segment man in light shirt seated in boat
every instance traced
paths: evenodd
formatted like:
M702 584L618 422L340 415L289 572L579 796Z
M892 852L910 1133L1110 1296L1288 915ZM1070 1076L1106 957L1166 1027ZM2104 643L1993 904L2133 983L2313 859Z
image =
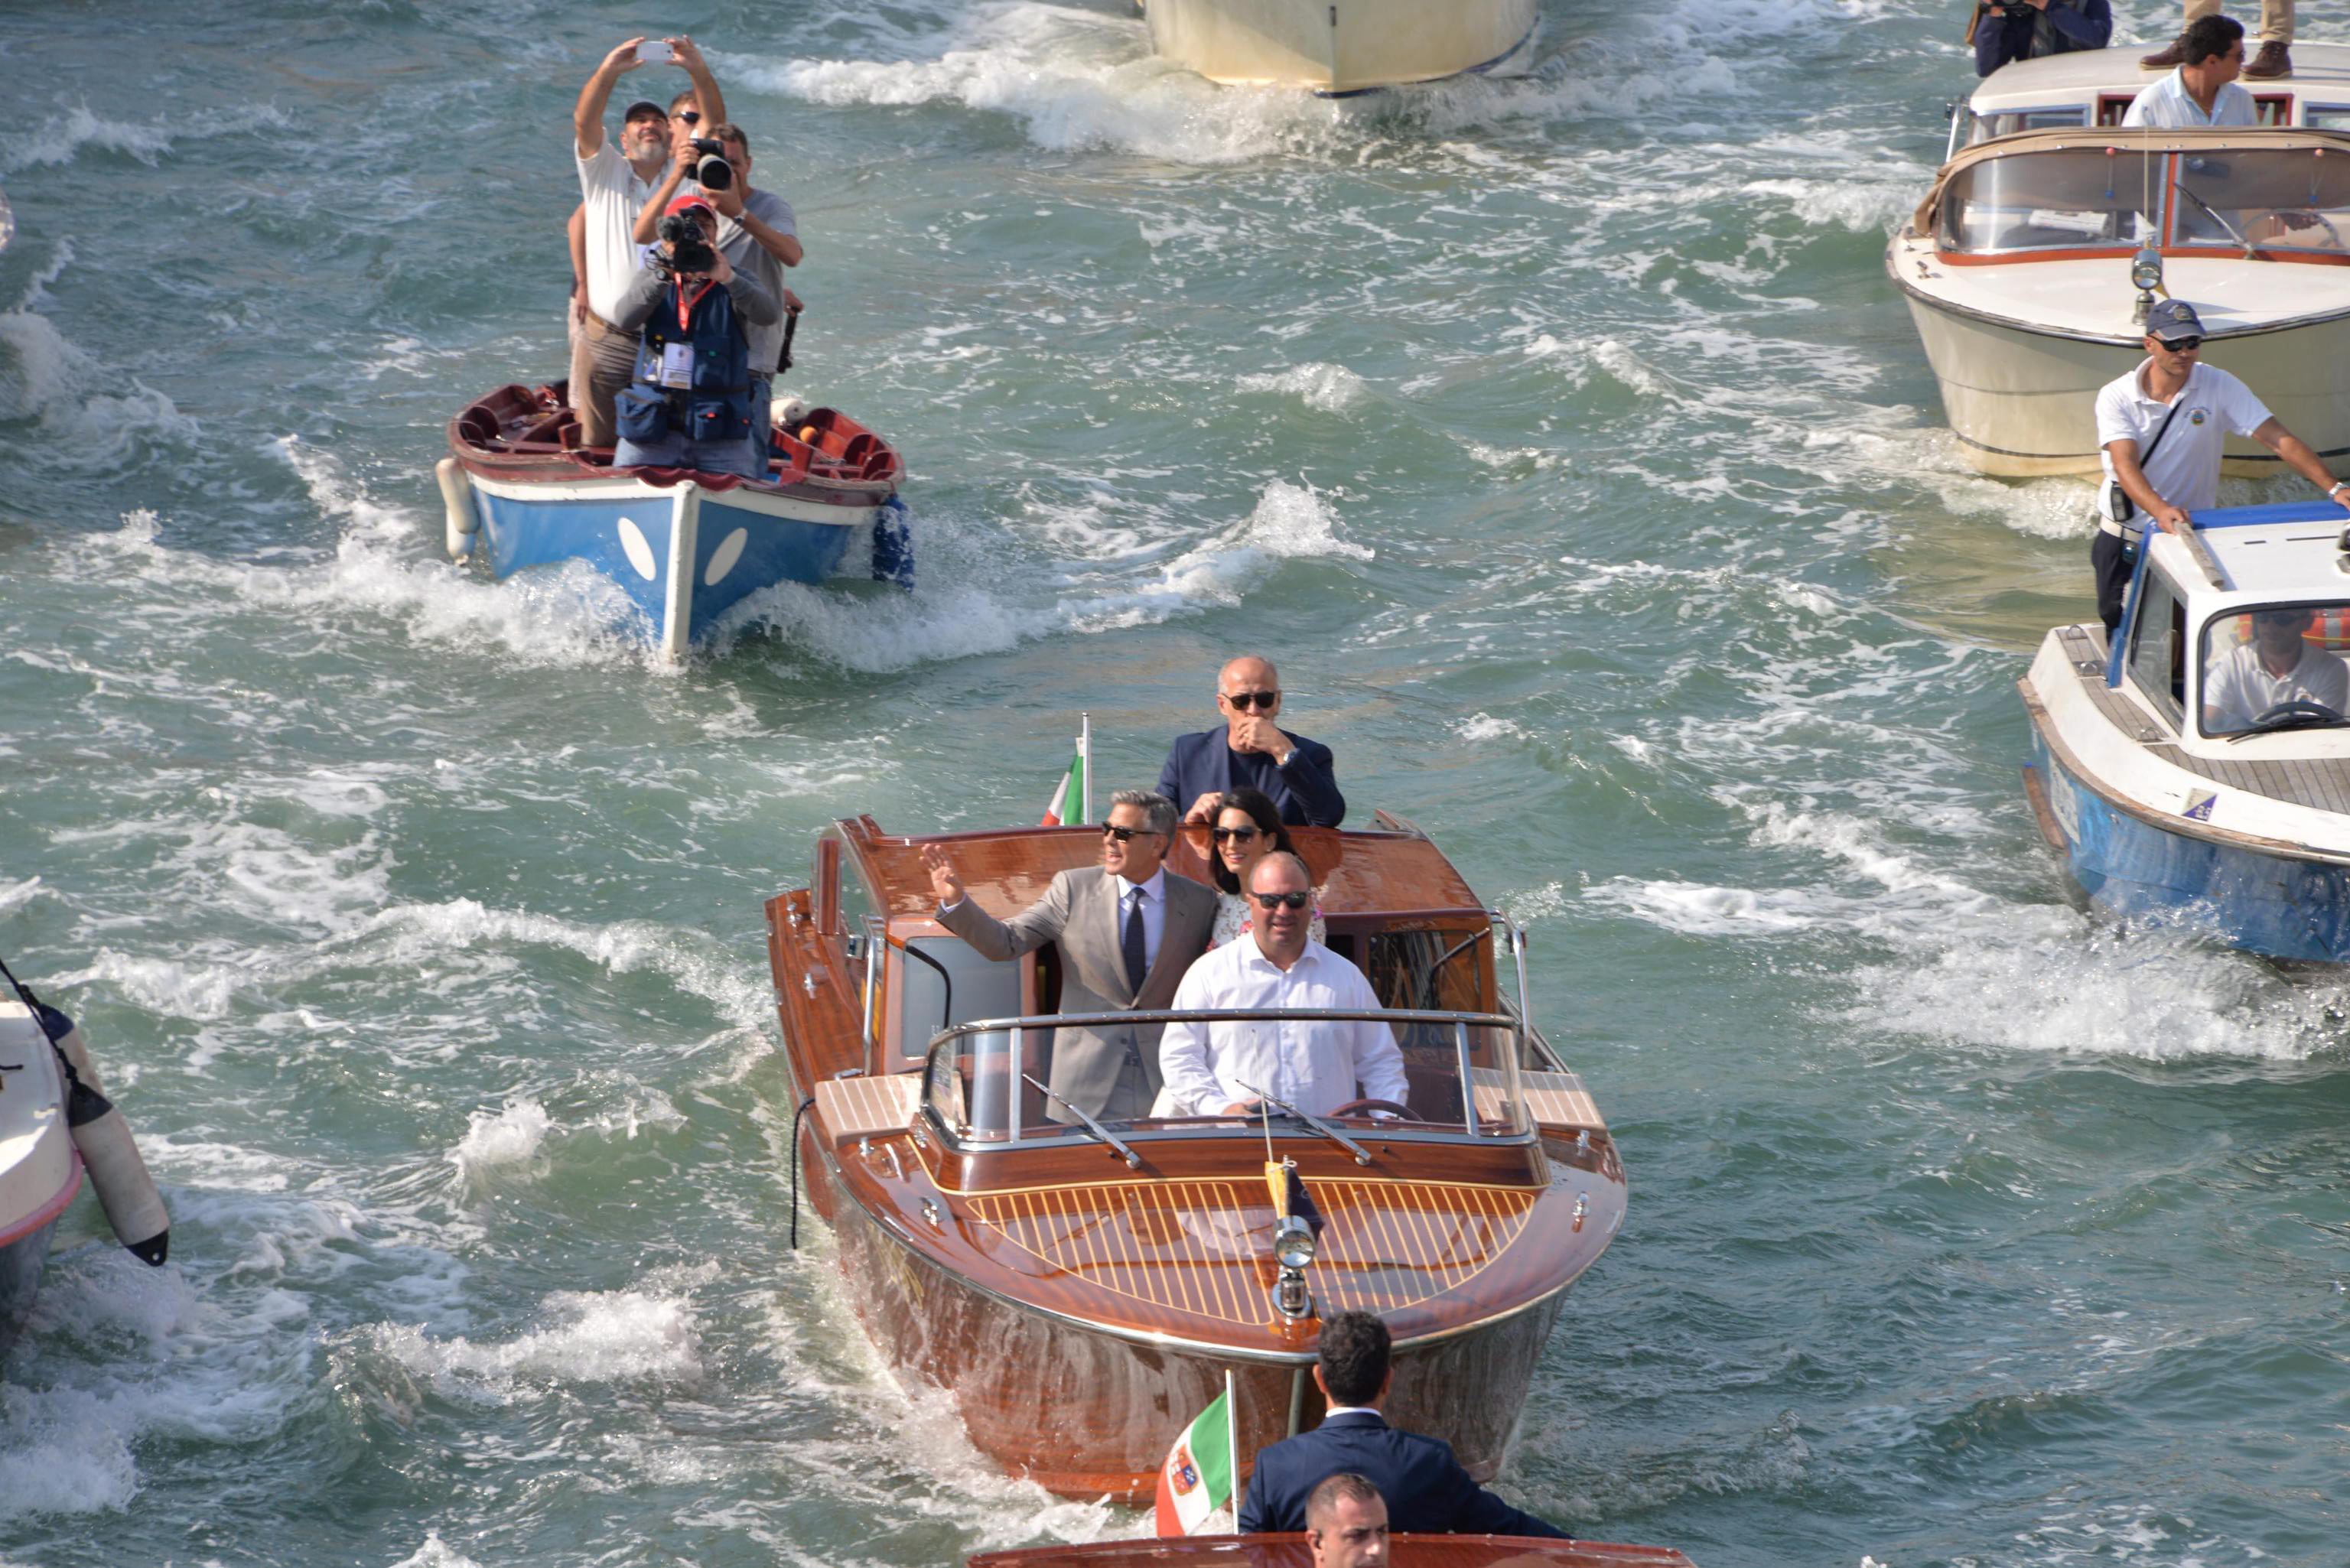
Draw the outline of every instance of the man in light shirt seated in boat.
M2137 94L2124 114L2123 126L2158 129L2184 129L2215 126L2252 126L2258 123L2257 107L2250 92L2234 83L2244 64L2241 25L2216 12L2191 22L2177 45L2182 59L2176 70Z
M2304 639L2314 618L2310 609L2295 607L2256 610L2250 617L2251 639L2214 660L2204 681L2202 727L2207 734L2229 733L2251 728L2262 714L2280 705L2298 701L2317 703L2336 715L2350 715L2350 665Z
M1167 1023L1159 1044L1159 1064L1166 1087L1165 1114L1178 1116L1247 1115L1260 1103L1251 1085L1312 1115L1324 1115L1361 1097L1402 1106L1410 1089L1399 1049L1389 1027L1383 1022L1301 1019L1291 1021L1179 1021ZM1381 1004L1359 969L1308 935L1313 911L1310 875L1296 856L1276 851L1261 857L1249 870L1252 926L1243 938L1212 950L1191 964L1171 999L1175 1011L1253 1010L1378 1011Z

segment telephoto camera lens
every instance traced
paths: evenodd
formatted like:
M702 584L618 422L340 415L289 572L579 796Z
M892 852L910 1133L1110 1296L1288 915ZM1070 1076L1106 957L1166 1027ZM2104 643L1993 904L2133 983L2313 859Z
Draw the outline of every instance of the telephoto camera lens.
M702 155L696 166L695 178L705 191L723 191L730 189L733 182L733 172L723 155L722 144L716 139L696 138L691 144Z

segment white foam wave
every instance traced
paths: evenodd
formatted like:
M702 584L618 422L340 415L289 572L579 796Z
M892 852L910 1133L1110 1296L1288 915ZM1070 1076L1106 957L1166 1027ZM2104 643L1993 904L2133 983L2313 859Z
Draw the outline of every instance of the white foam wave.
M446 1156L466 1179L477 1179L494 1168L525 1164L535 1158L554 1122L542 1105L535 1098L521 1096L508 1101L501 1110L471 1112L467 1133Z
M64 337L52 321L25 306L0 315L0 423L37 420L36 438L14 443L21 457L44 466L111 471L128 464L140 442L156 438L192 444L200 435L195 422L181 413L168 396L132 379L106 369Z
M1268 567L1278 561L1324 558L1368 562L1376 554L1371 548L1344 539L1337 531L1337 514L1327 498L1313 485L1268 481L1249 516L1229 529L1187 550L1159 569L1159 581L1134 588L1115 590L1088 598L1065 599L1062 607L1066 625L1076 630L1101 631L1156 623L1205 605L1235 606L1260 581Z
M42 877L36 876L16 883L0 885L0 917L5 917L26 906L47 892L44 887Z
M213 1021L226 1015L242 980L234 971L213 964L185 963L169 959L134 956L102 948L84 969L57 977L54 983L60 989L98 983L110 988L124 1000L157 1015Z
M1585 898L1596 906L1628 914L1669 931L1690 936L1736 936L1760 933L1779 934L1813 929L1832 918L1816 895L1804 889L1761 890L1705 885L1667 879L1651 881L1618 877L1585 891Z
M443 1542L436 1531L428 1531L424 1542L414 1553L394 1564L391 1568L484 1568L482 1563Z
M1363 401L1368 393L1363 378L1342 365L1314 361L1279 372L1240 376L1236 384L1241 392L1273 393L1296 397L1308 407L1323 412L1341 412Z
M227 111L200 111L182 120L137 125L101 119L84 103L53 116L36 116L27 121L23 132L10 139L7 154L0 157L0 172L13 173L27 168L63 164L85 147L122 153L151 166L158 164L180 142L284 128L289 123L282 112L268 105L255 105Z
M1506 737L1523 738L1526 732L1514 721L1493 717L1481 711L1453 722L1449 726L1464 741L1473 742Z
M411 1324L380 1324L370 1334L375 1349L449 1396L505 1403L527 1388L640 1380L691 1384L702 1373L700 1344L690 1303L681 1294L635 1291L557 1293L546 1297L541 1309L549 1324L502 1343L478 1343L462 1334L436 1340Z

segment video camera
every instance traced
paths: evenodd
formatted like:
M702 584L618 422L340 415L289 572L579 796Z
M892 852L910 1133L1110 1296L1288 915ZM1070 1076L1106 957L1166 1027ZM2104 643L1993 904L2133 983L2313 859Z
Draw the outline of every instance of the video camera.
M714 267L717 254L705 239L701 224L686 213L665 213L658 222L658 238L670 244L671 251L665 255L656 253L653 258L656 265L671 275L706 273Z

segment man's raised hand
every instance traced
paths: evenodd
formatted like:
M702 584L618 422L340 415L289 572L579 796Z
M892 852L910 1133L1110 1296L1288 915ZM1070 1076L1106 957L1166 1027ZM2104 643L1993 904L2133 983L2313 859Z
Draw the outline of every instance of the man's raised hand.
M920 847L921 859L930 876L933 892L941 908L948 908L961 902L964 896L964 888L950 855L939 846L927 844Z
M616 76L636 68L643 63L638 57L638 48L646 40L640 36L625 41L608 54L600 68Z

